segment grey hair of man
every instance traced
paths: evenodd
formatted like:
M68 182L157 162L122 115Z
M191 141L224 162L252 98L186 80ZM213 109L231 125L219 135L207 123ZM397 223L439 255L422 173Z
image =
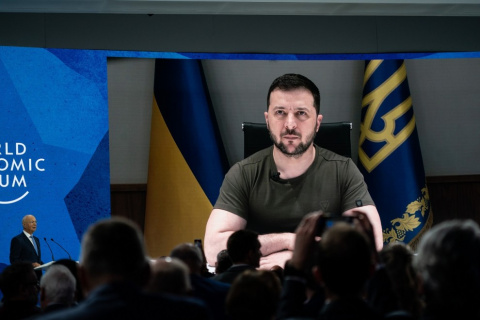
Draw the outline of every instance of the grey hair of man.
M118 280L129 280L135 282L140 285L144 285L148 279L148 276L150 272L149 263L147 259L142 234L138 226L131 221L124 218L115 217L115 218L101 220L89 227L82 240L80 260L80 265L87 273L90 278L102 278L107 277L114 278Z
M75 298L76 282L75 278L68 268L62 265L51 265L42 277L40 281L40 288L49 304L56 303L62 304L69 305L73 304Z
M170 253L170 257L179 259L183 261L189 268L191 273L200 273L203 263L203 258L201 250L192 243L183 243L176 246Z
M414 260L414 266L422 279L427 307L440 314L477 314L480 310L478 303L480 299L480 227L472 220L450 220L437 225L427 232L419 244L417 255Z
M192 289L189 274L189 268L183 261L177 258L163 257L152 262L152 276L147 288L148 291L181 295L187 295Z

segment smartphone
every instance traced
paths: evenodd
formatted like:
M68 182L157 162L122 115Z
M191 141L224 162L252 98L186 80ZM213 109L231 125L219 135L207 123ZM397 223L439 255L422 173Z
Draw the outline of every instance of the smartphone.
M325 213L319 219L317 225L317 236L321 236L322 234L336 223L341 221L350 224L354 223L353 222L353 218L355 217L349 216L342 216L341 214L337 214Z
M202 249L202 240L200 239L194 239L194 245L199 248Z

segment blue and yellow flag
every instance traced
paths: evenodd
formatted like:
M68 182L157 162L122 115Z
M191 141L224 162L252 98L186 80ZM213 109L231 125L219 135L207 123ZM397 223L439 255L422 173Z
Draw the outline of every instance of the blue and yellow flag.
M208 217L217 198L221 184L228 166L223 146L217 127L200 61L187 59L157 59L155 67L154 94L152 117L145 225L145 237L148 253L151 257L168 255L173 247L182 242L193 242L194 239L203 238Z
M422 234L431 226L433 218L431 209L414 113L408 84L405 64L403 60L368 60L365 65L364 85L362 107L359 146L359 168L363 174L371 195L377 207L382 223L384 243L401 241L415 248Z

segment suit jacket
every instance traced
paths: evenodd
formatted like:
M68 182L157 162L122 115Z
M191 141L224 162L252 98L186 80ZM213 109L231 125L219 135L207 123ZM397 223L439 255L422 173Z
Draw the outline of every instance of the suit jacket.
M207 310L206 306L199 300L192 298L166 295L162 294L149 294L142 291L138 286L125 282L116 282L98 287L89 294L87 298L76 306L59 311L46 314L34 319L37 320L78 320L82 319L91 320L104 320L108 319L121 320L145 319L203 320L210 319L210 315Z
M44 264L41 260L41 255L40 242L38 238L34 236L33 237L38 249L38 255L36 252L31 242L23 232L11 239L10 254L10 264L19 261L24 261L33 263L36 262L40 264Z
M40 308L30 301L5 301L3 305L0 306L0 319L4 320L23 319L30 319L42 313L41 312Z
M222 273L218 274L211 279L218 281L232 284L236 277L243 272L247 270L255 270L256 268L252 266L248 265L233 265Z
M380 320L383 318L377 313L363 300L359 298L342 298L326 304L325 304L320 313L319 320L328 320L332 319L339 320L349 320L353 319L360 320Z
M306 281L300 281L298 277L287 275L283 283L281 296L277 313L277 319L313 319L317 318L325 302L325 296L322 288L319 288L308 301L306 296L307 288Z
M226 297L228 293L231 286L230 284L224 283L217 281L211 279L213 278L206 278L196 274L191 274L190 278L193 289L193 296L205 302L205 303L210 310L213 318L215 320L227 319L225 309L225 305Z

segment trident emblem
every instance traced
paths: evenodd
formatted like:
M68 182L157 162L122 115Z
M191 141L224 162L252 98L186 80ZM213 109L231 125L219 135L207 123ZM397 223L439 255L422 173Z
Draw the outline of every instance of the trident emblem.
M381 117L384 123L384 128L378 132L371 129L373 121L381 105L391 92L401 84L406 78L406 69L403 62L401 67L383 83L374 90L364 96L362 103L362 108L369 107L360 126L359 155L359 159L367 171L371 172L386 158L404 142L411 135L415 128L415 117L413 116L405 127L395 134L396 120L406 113L412 106L412 101L410 96ZM383 147L370 157L363 149L363 143L366 139L375 143L382 143ZM379 67L383 60L372 60L368 65L365 73L364 86L375 70Z

